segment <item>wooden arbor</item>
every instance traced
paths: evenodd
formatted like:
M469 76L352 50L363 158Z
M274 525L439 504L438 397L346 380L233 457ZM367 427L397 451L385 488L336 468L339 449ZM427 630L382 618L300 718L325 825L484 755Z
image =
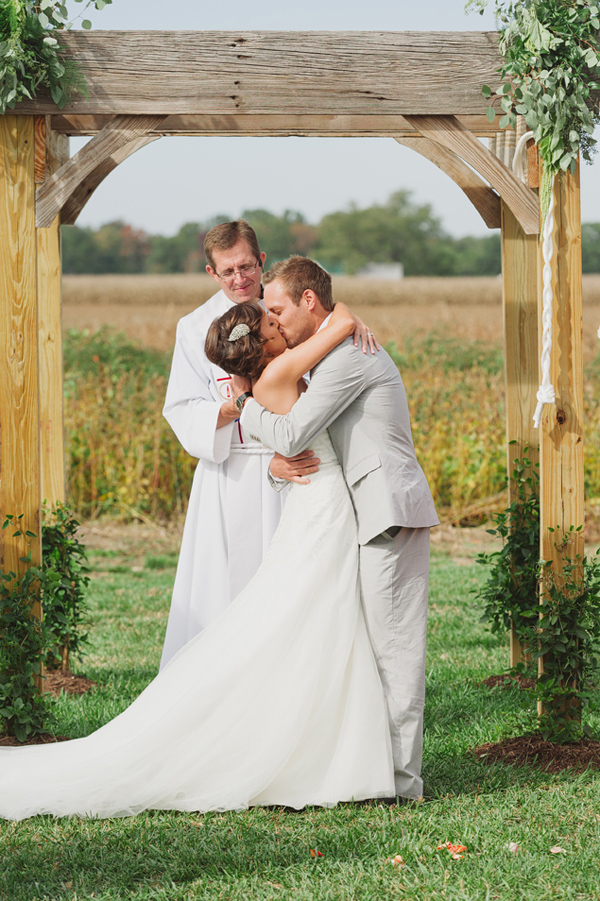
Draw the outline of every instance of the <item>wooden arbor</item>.
M511 143L486 120L481 84L494 83L500 63L496 33L146 32L67 33L61 38L87 81L89 93L61 113L48 98L24 103L13 113L0 118L0 244L2 299L0 318L0 511L24 513L32 527L39 518L40 497L59 501L64 495L61 398L59 222L73 223L93 191L117 165L142 146L165 135L389 136L429 158L458 184L491 229L502 226L507 380L507 439L518 443L507 452L511 463L525 444L537 449L539 435L531 429L539 376L538 348L539 292L539 213L534 166L530 166L530 184L523 183L509 168ZM583 524L580 226L577 177L566 176L556 186L554 352L552 378L558 395L556 404L546 408L541 430L542 556L553 559L547 528ZM23 548L7 529L0 536L0 566L14 569ZM67 135L94 136L71 160L65 152L64 142ZM492 138L490 150L481 143L480 137Z

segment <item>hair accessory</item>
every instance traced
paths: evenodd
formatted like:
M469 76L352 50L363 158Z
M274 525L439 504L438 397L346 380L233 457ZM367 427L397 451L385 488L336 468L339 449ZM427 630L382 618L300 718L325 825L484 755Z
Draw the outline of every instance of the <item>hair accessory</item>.
M238 323L232 330L227 341L234 342L250 334L250 327L245 323Z

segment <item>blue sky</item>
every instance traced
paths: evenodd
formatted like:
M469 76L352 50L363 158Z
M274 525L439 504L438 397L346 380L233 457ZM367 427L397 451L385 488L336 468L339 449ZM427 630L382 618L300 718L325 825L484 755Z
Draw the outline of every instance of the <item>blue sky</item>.
M480 218L452 181L431 164L389 138L350 139L300 138L163 138L137 152L108 177L83 210L77 224L95 226L119 218L151 233L174 234L184 222L204 220L221 212L235 218L245 209L262 207L280 215L285 209L299 210L313 223L326 213L346 208L353 202L361 207L385 201L394 190L409 189L415 202L429 204L448 232L457 236L489 233ZM95 29L212 30L493 30L494 22L492 13L465 15L463 0L428 0L424 2L380 0L306 0L294 3L271 0L230 0L212 3L195 0L115 0L101 12L84 13L93 21ZM582 220L600 222L600 161L593 166L582 166ZM82 140L72 140L72 153L81 146ZM78 3L69 7L78 12Z

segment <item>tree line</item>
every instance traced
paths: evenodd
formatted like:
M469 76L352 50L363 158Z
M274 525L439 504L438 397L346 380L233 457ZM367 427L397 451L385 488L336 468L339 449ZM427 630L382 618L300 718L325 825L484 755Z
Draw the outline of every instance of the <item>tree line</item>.
M455 238L446 233L429 205L414 204L410 190L402 190L392 194L386 202L362 208L352 204L347 210L326 214L317 225L310 224L300 212L287 210L280 216L263 209L247 209L241 214L256 230L261 246L267 253L269 264L296 254L311 256L333 273L354 275L369 263L402 263L406 276L495 276L501 272L500 231L490 232L489 236ZM206 263L203 251L204 238L209 228L233 217L220 215L203 222L185 223L174 236L152 235L118 220L94 229L89 227L63 226L62 233L63 272L68 273L92 274L185 273L203 271ZM583 272L600 272L600 223L582 225Z

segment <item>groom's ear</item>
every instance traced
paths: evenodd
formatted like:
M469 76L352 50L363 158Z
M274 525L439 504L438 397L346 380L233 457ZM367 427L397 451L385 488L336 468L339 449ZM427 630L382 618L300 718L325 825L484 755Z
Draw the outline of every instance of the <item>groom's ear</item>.
M311 312L315 310L316 305L318 302L318 298L314 291L310 289L305 289L302 296L306 303L308 308Z

